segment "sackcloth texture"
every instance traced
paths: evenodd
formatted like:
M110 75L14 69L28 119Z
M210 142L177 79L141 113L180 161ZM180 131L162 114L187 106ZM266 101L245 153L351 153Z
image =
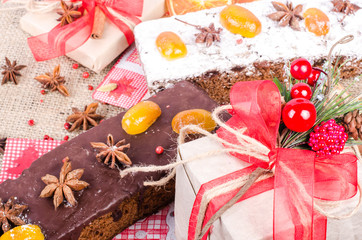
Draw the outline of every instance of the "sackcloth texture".
M16 60L18 64L28 66L20 71L22 75L18 79L20 84L16 85L11 82L0 86L0 138L6 137L19 138L42 139L46 134L57 140L61 140L67 135L72 138L82 133L82 130L71 133L67 132L64 128L65 118L72 113L71 108L76 107L83 111L84 106L94 102L91 96L93 91L88 90L88 85L92 85L95 89L97 85L101 82L111 68L115 61L110 64L99 74L93 72L86 68L81 66L77 69L73 69L72 66L76 62L65 56L43 62L36 62L27 44L27 39L30 35L24 32L20 27L19 23L21 16L25 15L26 10L17 10L3 11L4 8L19 6L8 1L6 4L0 4L0 65L5 65L5 57L7 57L12 61ZM52 72L54 67L59 64L61 65L61 76L65 77L66 81L65 85L70 93L70 97L65 97L58 92L54 92L43 95L40 93L42 85L33 78L46 72ZM125 109L109 105L99 104L97 112L107 118L114 116ZM362 85L362 81L355 81L355 85L349 91L354 95L361 94ZM353 79L341 81L341 86L346 87L351 83ZM81 76L84 71L90 72L90 77L85 79ZM29 127L28 122L32 118L36 124ZM3 156L0 154L0 171Z
M27 43L27 38L31 36L24 32L20 27L19 20L27 12L24 10L1 11L5 8L19 6L8 1L6 4L0 4L0 66L5 65L5 57L12 61L16 60L19 65L28 65L19 72L23 75L18 78L19 84L17 86L12 81L0 86L0 138L6 137L17 138L43 139L44 135L48 135L57 140L63 140L64 136L68 135L70 139L82 133L82 129L71 133L64 129L64 124L67 116L72 113L72 107L76 107L83 111L85 106L95 101L91 96L94 90L88 90L88 85L92 85L95 89L110 70L115 61L105 68L101 73L97 74L86 68L81 66L77 69L71 68L75 61L65 56L42 62L35 61ZM71 96L66 97L57 92L50 92L45 95L41 94L41 84L33 78L48 72L52 72L54 67L60 64L60 68L61 76L64 76L66 81L65 86L68 90ZM124 109L109 105L105 105L100 103L97 110L97 113L104 115L106 119L116 115ZM90 78L84 79L81 75L86 71L90 73ZM33 126L29 126L28 122L32 118L36 124ZM0 171L3 156L0 153ZM4 75L0 75L1 79Z

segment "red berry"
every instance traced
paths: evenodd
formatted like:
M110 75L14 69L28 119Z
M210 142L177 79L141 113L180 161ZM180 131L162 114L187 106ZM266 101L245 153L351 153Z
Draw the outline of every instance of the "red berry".
M82 78L88 78L89 77L89 73L88 72L84 72L82 76L84 77Z
M64 127L66 130L70 129L71 125L69 123L65 123L64 126Z
M40 103L43 103L43 99L42 100L41 98Z
M339 154L344 148L345 142L347 140L345 131L343 127L339 125L332 119L326 122L323 122L310 133L310 137L308 145L311 146L313 151L316 151L317 156L323 156L327 155L327 156L335 154Z
M308 84L304 83L298 83L294 85L291 90L291 96L293 99L296 98L304 98L308 100L310 100L312 96L312 91Z
M43 139L45 140L49 140L50 137L48 135L44 135Z
M43 89L39 92L43 95L47 94L45 93L47 92Z
M30 126L34 126L35 123L34 120L33 121L32 119L28 121L28 125Z
M298 132L303 132L308 130L313 127L316 119L316 111L315 107L312 102L306 99L302 98L296 98L288 102L283 109L282 116L283 121L287 128L293 131Z
M292 76L296 79L300 80L307 79L310 74L311 74L312 68L311 64L305 59L304 58L300 58L295 60L291 63L291 67L290 72Z
M64 140L67 141L69 140L69 136L65 135L67 136L64 136Z
M88 90L92 91L94 89L92 85L88 85Z
M161 146L156 147L156 150L155 150L157 154L162 154L164 152L164 148Z
M80 64L74 63L72 66L73 69L78 69L79 65Z
M310 74L307 79L307 83L311 86L315 86L316 83L320 76L321 73L322 72L316 69L312 69L311 73Z
M49 137L49 140L55 140L51 137Z

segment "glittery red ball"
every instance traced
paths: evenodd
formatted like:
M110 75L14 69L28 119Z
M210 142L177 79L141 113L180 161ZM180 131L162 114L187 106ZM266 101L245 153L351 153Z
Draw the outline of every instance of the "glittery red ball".
M88 85L88 90L92 91L94 89L92 85Z
M158 148L157 146L155 152L158 154L162 154L164 152L164 148L162 146L158 146Z
M306 99L302 98L296 98L288 102L283 109L282 116L283 121L287 128L293 131L298 132L304 132L312 128L315 122L317 116L315 107L312 102Z
M89 77L89 73L88 72L84 72L82 76L84 77L82 78L88 78Z
M39 92L43 95L47 94L45 93L47 92L43 89Z
M69 136L64 136L64 140L67 141L69 140Z
M35 123L34 120L33 121L32 119L28 121L28 125L30 126L34 126Z
M308 145L313 149L311 150L316 151L317 156L327 156L335 154L339 154L344 148L346 142L348 138L348 135L345 131L344 127L337 124L334 119L331 119L326 122L322 122L320 125L315 127L313 132L310 133L310 137L308 143Z
M296 79L300 80L307 79L310 74L311 74L312 68L312 67L308 60L307 60L303 58L300 58L295 60L291 63L291 67L290 72L292 76Z
M43 139L45 140L49 140L50 137L48 135L44 135Z
M72 66L73 69L78 69L79 65L80 64L74 63Z

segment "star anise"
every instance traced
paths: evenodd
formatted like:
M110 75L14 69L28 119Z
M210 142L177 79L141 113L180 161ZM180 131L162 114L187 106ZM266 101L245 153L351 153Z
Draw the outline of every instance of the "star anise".
M272 3L273 7L278 11L276 12L268 15L269 18L275 21L279 21L279 25L283 27L290 25L291 28L295 30L300 31L299 20L302 20L303 18L300 14L302 10L303 6L300 4L293 8L293 6L291 2L287 2L286 5L282 3L273 1Z
M67 130L71 132L77 129L80 129L83 124L83 130L87 130L90 126L97 126L99 121L104 118L104 116L96 114L97 106L98 108L98 103L92 103L85 107L83 112L81 111L77 108L72 108L73 114L72 114L65 120L68 122L73 123L73 124L69 130Z
M78 12L78 7L73 5L73 3L70 3L70 5L68 5L62 0L61 1L61 3L62 11L59 11L56 13L62 16L58 18L57 21L60 21L61 26L63 26L72 23L76 19L80 17L81 17L82 14L79 10Z
M58 90L61 94L65 96L69 96L69 93L65 86L63 85L65 82L64 77L60 76L60 65L57 65L54 69L52 74L48 72L43 75L38 76L34 78L35 80L39 81L42 85L43 88L50 89L51 92Z
M130 148L130 144L125 144L125 139L122 140L118 142L114 145L114 140L112 135L108 133L107 140L107 144L106 144L102 142L91 142L92 147L96 149L99 153L96 156L97 160L100 162L104 160L104 164L108 164L111 159L111 164L109 167L113 169L115 166L116 159L120 162L125 164L127 165L131 165L132 163L128 156L123 152L125 148Z
M216 41L220 42L220 34L222 30L222 28L220 28L216 29L213 22L208 26L210 27L202 27L198 25L194 25L186 22L179 19L175 18L175 20L179 21L188 25L190 25L196 28L202 32L199 33L194 35L196 35L195 43L206 43L206 47L210 47L214 41Z
M27 66L23 65L17 65L17 61L13 61L13 63L6 57L5 56L6 64L6 65L1 66L3 67L1 68L5 70L1 72L4 76L3 75L2 85L8 82L12 81L16 84L18 83L17 76L21 76L20 72L19 71Z
M0 153L3 154L5 149L6 143L7 138L3 138L1 139L0 140Z
M3 203L1 197L0 200L0 226L2 226L2 229L4 233L10 230L11 228L11 223L17 226L23 225L26 224L25 222L20 216L24 210L25 210L29 207L27 205L17 204L15 203L16 199L16 197L12 197L8 199L8 200L5 204Z
M348 15L353 14L360 9L362 8L355 4L353 4L348 0L332 0L332 2L334 6L333 11L338 12L344 13L344 17L340 20L342 22L345 18Z
M64 197L72 206L76 206L77 202L74 196L73 191L79 191L89 186L87 182L79 180L82 176L84 172L84 169L76 169L72 171L72 167L68 157L63 159L64 164L61 169L59 179L53 175L47 174L40 179L47 185L42 191L40 195L41 198L53 197L53 203L56 210L63 201Z

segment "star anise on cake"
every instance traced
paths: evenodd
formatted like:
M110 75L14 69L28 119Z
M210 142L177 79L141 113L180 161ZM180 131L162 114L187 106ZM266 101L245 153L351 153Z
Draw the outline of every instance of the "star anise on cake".
M333 11L338 12L344 13L344 17L340 20L341 22L344 20L347 15L353 14L360 9L362 8L357 5L352 3L348 0L332 0L332 2L334 6Z
M61 169L59 179L53 175L47 174L40 179L47 185L42 191L40 195L41 198L47 198L53 196L53 203L56 210L64 199L73 206L76 206L77 202L74 196L73 191L79 191L89 186L87 182L79 180L82 176L84 172L84 169L76 169L72 171L72 167L68 157L63 159L63 165Z
M21 76L20 72L19 71L27 66L23 65L17 65L17 61L13 61L13 63L6 57L5 56L6 65L3 65L2 68L3 69L2 74L4 75L2 81L2 85L6 83L11 81L15 83L16 84L18 84L17 76Z
M3 154L5 150L6 142L7 138L3 138L1 139L0 140L0 153Z
M290 25L290 27L294 30L300 31L299 20L302 20L303 18L300 14L302 11L303 6L300 4L293 8L292 2L288 2L285 4L278 2L273 1L272 3L273 7L278 11L276 12L268 15L269 18L275 21L279 21L279 25L283 27Z
M176 20L186 24L194 27L201 31L200 33L194 35L196 35L195 43L206 43L206 47L210 47L214 41L216 41L220 42L220 34L222 30L222 28L221 28L216 29L213 22L207 27L201 27L201 26L188 23L177 18L174 19Z
M16 197L10 197L6 203L3 203L1 197L0 200L0 226L1 226L4 233L10 230L11 228L11 224L18 226L26 224L25 221L19 216L29 207L26 205L18 204L14 203L16 202Z
M39 81L42 85L43 88L48 89L52 92L57 90L58 91L63 95L65 96L69 96L69 93L67 89L64 85L65 82L64 77L60 76L60 65L58 65L54 68L53 73L46 73L43 75L38 76L34 78L35 80Z
M214 23L212 23L208 26L210 27L200 27L197 29L201 31L201 33L196 34L196 38L195 42L198 43L206 43L206 47L210 47L214 41L216 41L220 42L220 33L222 30L222 28L215 29Z
M79 10L78 12L78 7L76 6L72 3L69 4L71 5L67 5L63 0L61 0L61 5L62 11L58 11L57 14L59 14L61 17L58 18L57 21L60 21L61 26L63 26L71 23L77 19L77 18L81 17L82 14Z
M77 129L83 128L83 130L87 130L92 126L97 126L99 121L103 119L105 117L103 116L95 113L98 107L98 103L92 103L87 106L86 105L83 112L81 111L77 108L72 108L73 114L67 117L66 121L72 123L73 123L71 127L68 131L72 132L73 131Z
M96 156L97 160L100 162L104 161L105 164L108 164L111 159L111 164L108 166L113 169L115 167L116 159L121 163L125 164L126 165L131 165L132 163L130 159L124 152L125 148L130 148L130 144L125 144L125 139L122 140L114 144L114 140L112 135L108 133L107 140L107 144L106 144L102 142L91 142L92 147L98 151L98 153Z

